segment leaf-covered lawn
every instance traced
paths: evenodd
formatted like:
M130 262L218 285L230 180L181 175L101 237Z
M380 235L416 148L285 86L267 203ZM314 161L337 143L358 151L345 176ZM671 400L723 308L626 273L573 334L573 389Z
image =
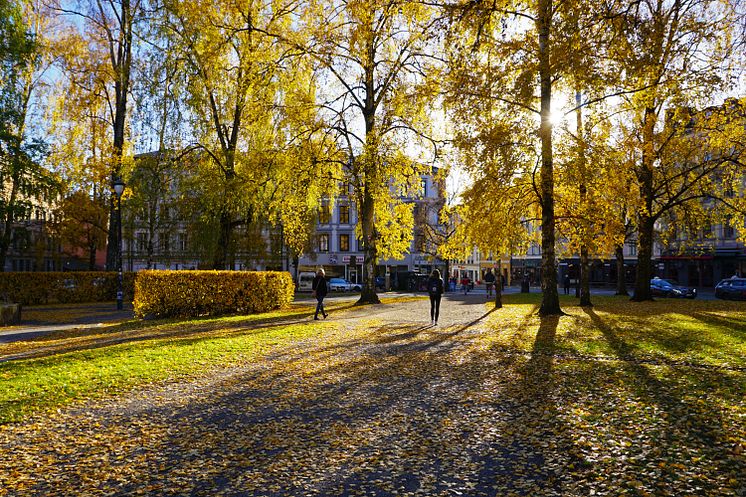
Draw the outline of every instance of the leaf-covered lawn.
M641 360L656 360L720 366L746 367L746 304L741 302L664 299L640 303L630 302L629 297L613 297L593 296L594 307L580 308L576 299L564 296L561 300L566 316L561 317L556 324L549 342L537 340L537 329L544 325L535 311L540 303L538 294L508 295L505 308L490 315L489 322L494 332L488 341L492 344L529 351L546 349L559 353L571 353L617 357L629 356Z
M115 389L116 395L85 394L97 398L0 428L0 495L65 495L72 488L84 495L426 496L584 496L589 495L722 496L745 495L746 375L743 370L744 314L737 305L720 302L661 301L636 307L623 299L595 299L596 307L587 311L567 305L568 317L540 319L534 314L538 296L506 296L506 308L496 311L479 301L444 301L441 328L426 327L428 302L418 301L336 311L326 322L300 321L252 329L256 324L236 318L235 329L218 320L214 329L204 329L205 323L160 323L158 327L180 326L186 336L170 335L0 365L0 373L23 370L30 385L35 376L98 361L99 379L82 378L78 383L96 381L131 361L145 363L138 380ZM170 371L171 379L144 371ZM693 318L703 325L688 327Z

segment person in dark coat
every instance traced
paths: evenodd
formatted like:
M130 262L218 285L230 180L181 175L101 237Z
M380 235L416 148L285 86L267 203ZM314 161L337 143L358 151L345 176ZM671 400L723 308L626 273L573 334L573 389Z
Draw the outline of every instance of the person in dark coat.
M434 269L429 279L428 280L427 287L430 299L431 307L431 325L437 325L439 316L439 309L442 295L444 292L444 283L442 278L438 269Z
M570 292L571 282L571 279L568 272L564 276L564 292L567 296Z
M325 272L323 268L320 268L317 273L312 283L312 295L317 299L317 303L314 320L319 320L318 314L321 313L325 319L328 315L324 309L323 300L328 292L328 286L325 277Z
M488 269L484 277L484 280L486 285L486 289L488 294L488 299L492 294L492 290L496 280L496 278L491 268L489 269Z

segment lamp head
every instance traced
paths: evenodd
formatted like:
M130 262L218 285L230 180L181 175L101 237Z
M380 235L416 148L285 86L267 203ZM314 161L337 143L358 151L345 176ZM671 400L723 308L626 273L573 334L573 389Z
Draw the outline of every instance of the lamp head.
M112 184L114 191L119 199L121 196L125 188L125 183L120 179L122 178L117 178Z

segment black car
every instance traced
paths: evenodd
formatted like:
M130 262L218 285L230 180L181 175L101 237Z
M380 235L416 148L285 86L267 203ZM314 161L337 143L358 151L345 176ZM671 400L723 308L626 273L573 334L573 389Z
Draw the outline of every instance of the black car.
M722 280L715 286L715 297L717 298L731 300L746 300L746 278L731 278Z
M696 289L679 285L675 281L658 278L655 278L650 281L651 292L653 296L671 297L678 298L696 298L697 294Z

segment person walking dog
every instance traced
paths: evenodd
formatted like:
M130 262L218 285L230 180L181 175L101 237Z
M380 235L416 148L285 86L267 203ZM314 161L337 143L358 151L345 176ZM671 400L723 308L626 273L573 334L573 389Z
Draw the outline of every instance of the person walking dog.
M315 310L314 320L319 320L318 314L321 313L325 319L328 315L324 309L323 300L328 292L328 288L325 276L325 272L323 268L319 268L315 277L312 283L312 295L316 298L317 302L316 311Z
M444 283L442 278L438 269L434 269L428 281L427 286L430 299L431 307L430 313L431 317L431 325L437 325L439 316L439 311L442 294L444 293Z

